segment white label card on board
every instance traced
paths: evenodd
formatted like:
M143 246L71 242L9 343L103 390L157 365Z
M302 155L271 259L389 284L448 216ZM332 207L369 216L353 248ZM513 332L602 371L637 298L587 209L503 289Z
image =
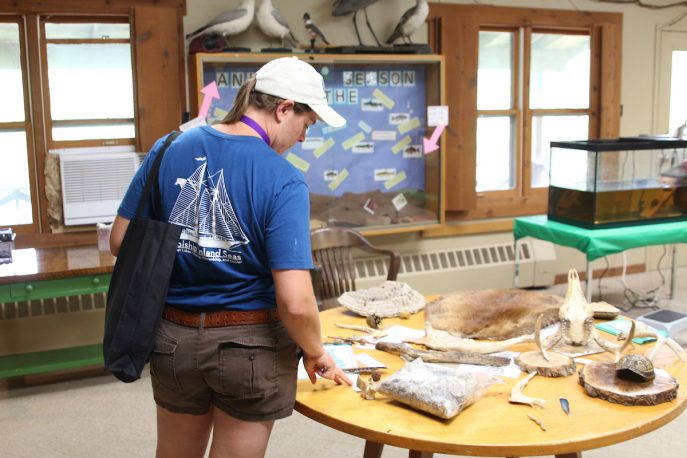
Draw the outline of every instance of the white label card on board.
M448 111L448 106L427 106L427 125L430 126L448 125L449 118Z

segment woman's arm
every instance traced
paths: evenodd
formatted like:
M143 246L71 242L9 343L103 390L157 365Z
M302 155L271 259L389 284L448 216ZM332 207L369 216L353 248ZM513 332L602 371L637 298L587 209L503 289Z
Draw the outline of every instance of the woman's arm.
M123 217L119 215L117 215L112 226L110 237L110 250L113 255L117 256L123 239L129 224L130 220Z
M315 374L333 380L338 384L345 383L350 385L351 381L335 363L322 344L318 309L312 287L310 274L308 270L281 270L273 269L272 271L275 287L275 293L279 315L290 335L304 352L304 366L313 384L316 379Z

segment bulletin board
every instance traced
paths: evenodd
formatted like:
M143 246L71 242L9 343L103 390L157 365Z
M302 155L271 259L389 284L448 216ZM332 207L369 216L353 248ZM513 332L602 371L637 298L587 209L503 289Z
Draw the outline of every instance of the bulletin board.
M427 125L427 106L439 101L438 62L386 61L379 59L362 62L352 62L340 58L331 60L323 59L311 63L323 77L329 104L347 120L346 126L337 129L320 122L308 129L306 141L295 145L282 156L303 173L310 189L314 211L321 207L328 209L328 215L314 215L332 225L361 226L393 224L437 224L441 218L439 184L442 180L437 158L442 154L441 150L432 152L432 160L423 149L423 137L430 137L433 128ZM208 58L197 68L198 88L216 82L220 98L212 100L206 119L208 124L220 121L232 105L238 89L265 62L246 62L240 59L226 60ZM337 211L331 199L345 200L346 214L331 215Z

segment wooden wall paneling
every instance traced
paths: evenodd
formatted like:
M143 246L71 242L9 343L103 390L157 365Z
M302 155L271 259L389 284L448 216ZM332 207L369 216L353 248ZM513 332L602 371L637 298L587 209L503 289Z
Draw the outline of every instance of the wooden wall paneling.
M601 52L600 87L601 91L599 133L599 138L618 138L620 134L621 100L621 75L622 53L622 15L617 22L611 23L605 23L601 25Z
M182 104L180 86L182 82L182 75L179 71L180 65L178 25L178 8L151 6L138 6L133 9L135 72L137 147L138 151L148 151L157 139L179 126L181 122Z
M446 161L445 188L446 192L445 207L447 211L474 209L476 205L476 178L474 172L476 165L476 110L477 96L476 87L477 83L478 25L473 15L462 15L455 12L454 5L432 4L430 11L430 24L435 20L433 31L435 49L440 49L445 57L446 67L446 103L449 108L449 124L444 132L446 146L445 153ZM435 24L441 24L438 31Z

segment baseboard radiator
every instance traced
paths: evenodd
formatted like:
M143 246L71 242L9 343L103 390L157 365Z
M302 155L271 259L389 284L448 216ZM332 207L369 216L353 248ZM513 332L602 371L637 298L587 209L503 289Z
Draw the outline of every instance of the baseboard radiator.
M106 293L94 293L92 294L87 294L63 297L40 299L35 300L0 303L0 320L10 320L68 313L88 311L96 309L101 309L105 307L106 299Z
M470 289L509 288L513 286L514 263L514 244L493 244L490 245L401 254L401 266L399 271L398 280L407 283L422 294L441 294L449 292ZM554 283L553 264L555 260L555 253L552 247L535 240L526 240L518 244L520 270L519 287L538 287L549 286ZM380 285L386 278L388 258L382 257L356 258L357 289Z

